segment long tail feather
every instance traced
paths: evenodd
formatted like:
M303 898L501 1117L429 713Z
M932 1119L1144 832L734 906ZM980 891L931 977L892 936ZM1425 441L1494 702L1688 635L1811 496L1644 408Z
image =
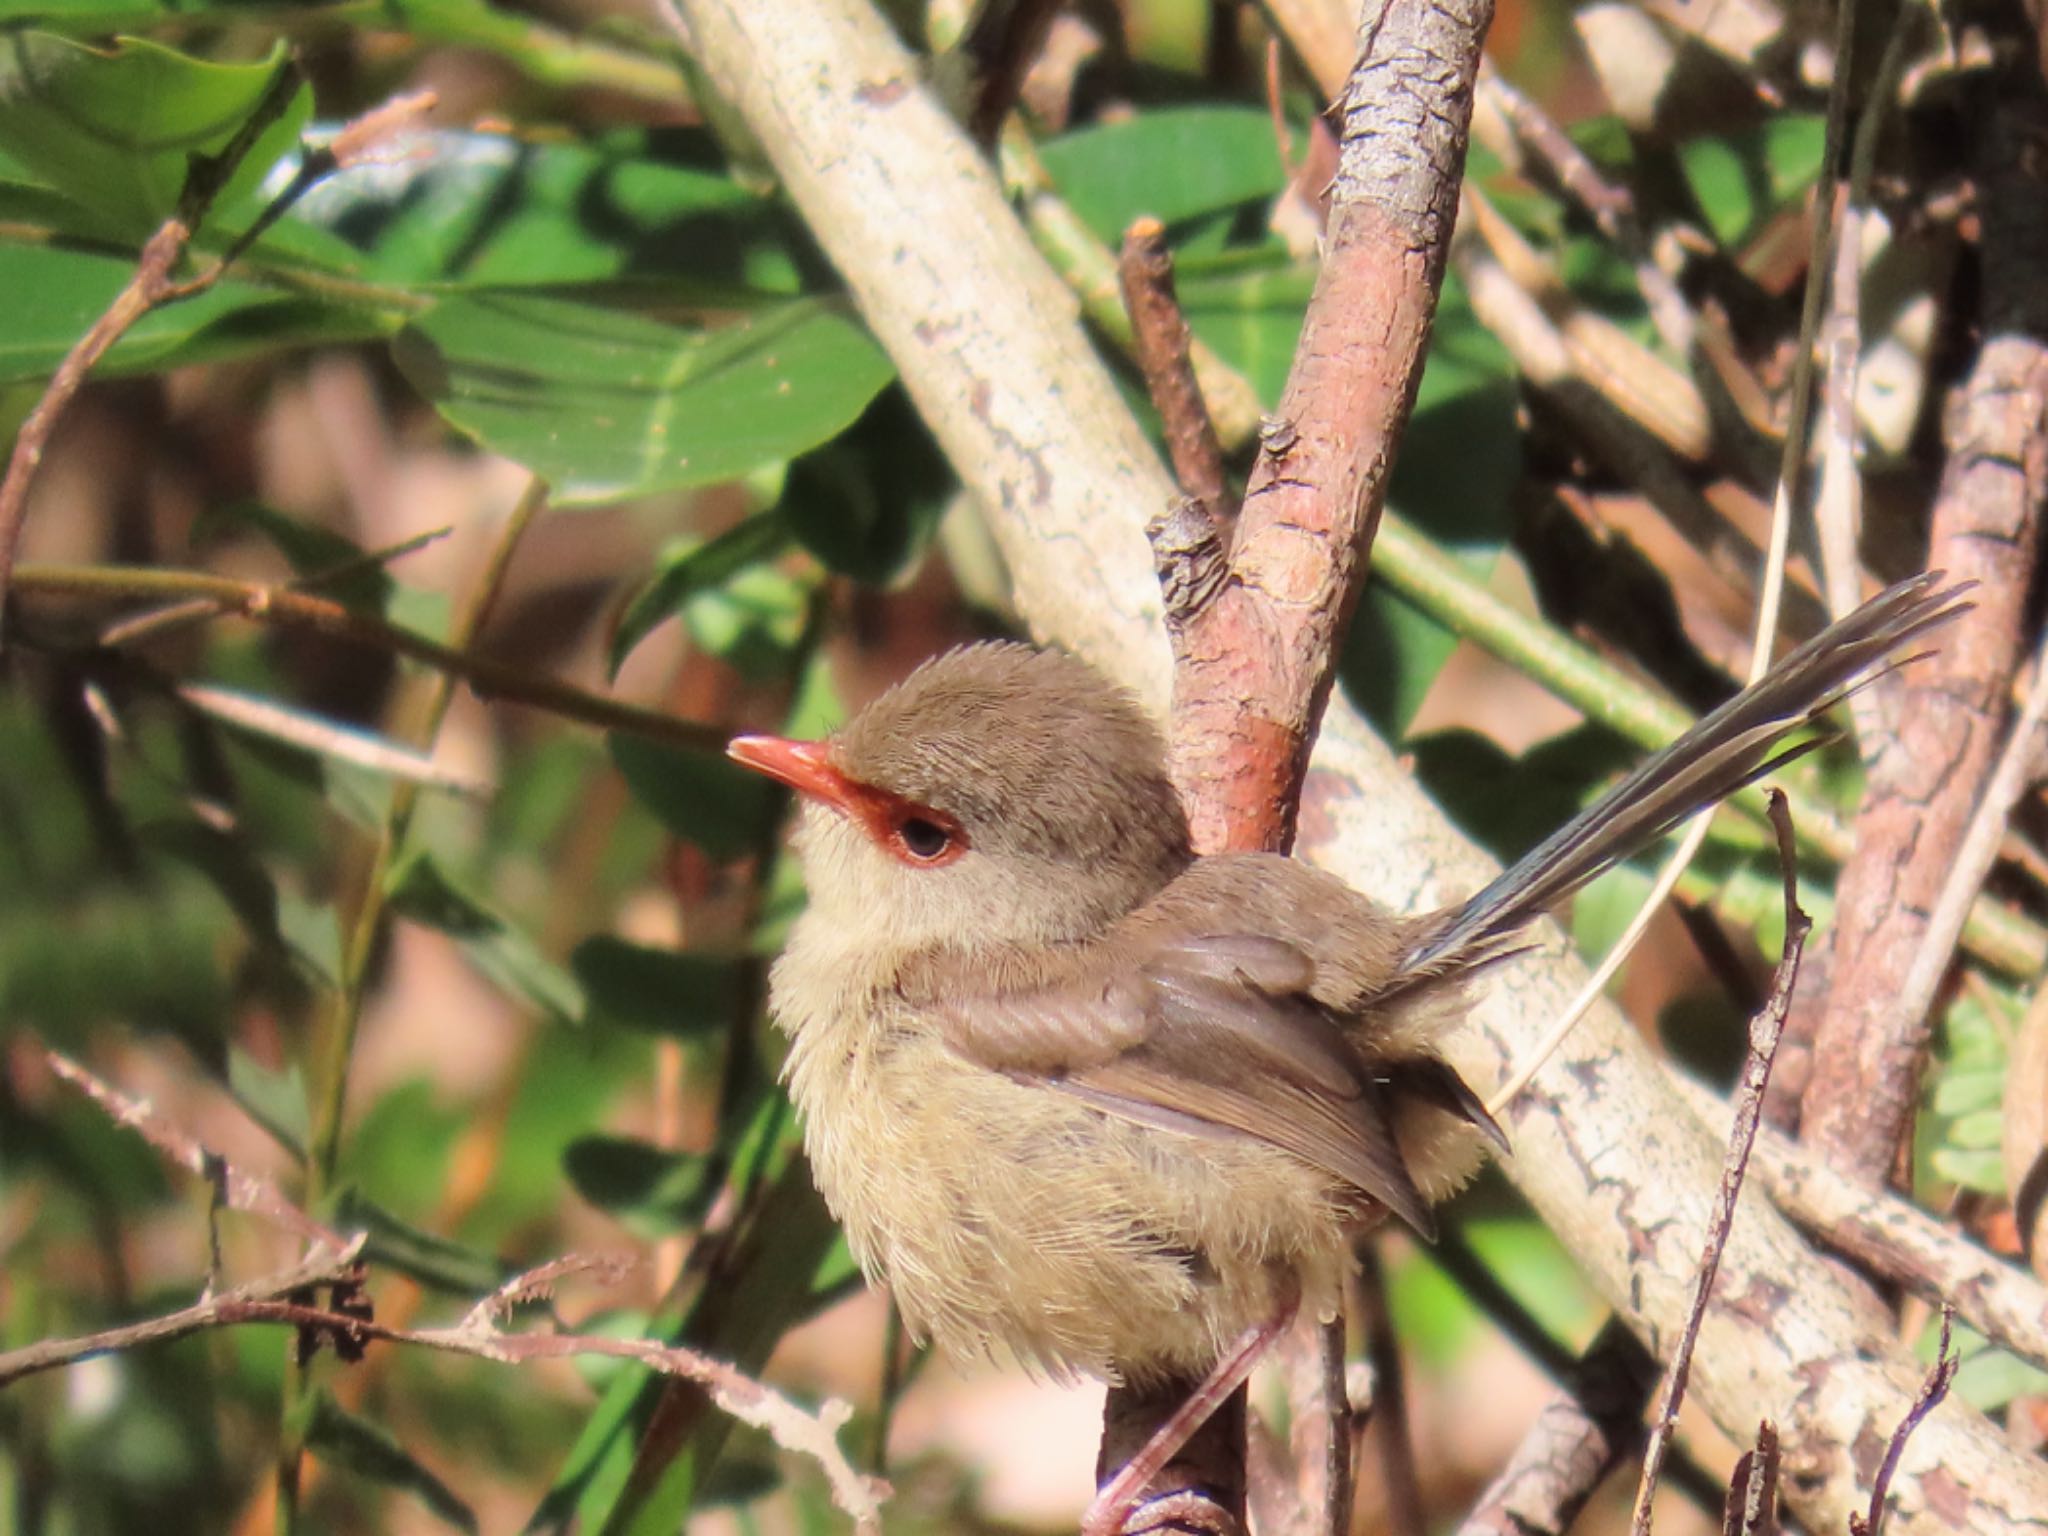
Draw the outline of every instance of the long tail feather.
M1783 746L1786 736L1813 723L1900 645L1954 618L1970 605L1963 599L1971 584L1945 586L1938 570L1897 584L1783 658L1762 678L1700 721L1480 892L1427 929L1402 961L1395 988L1487 963L1527 923L1614 864L1814 744Z

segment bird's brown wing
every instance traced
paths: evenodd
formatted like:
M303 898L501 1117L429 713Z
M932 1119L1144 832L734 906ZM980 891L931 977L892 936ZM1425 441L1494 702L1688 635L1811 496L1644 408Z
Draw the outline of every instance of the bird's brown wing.
M1427 1237L1434 1222L1397 1149L1381 1088L1345 1043L1339 1025L1309 995L1315 967L1306 955L1279 939L1226 934L1174 939L1129 955L1129 964L1089 968L1090 981L1054 980L1043 986L998 990L944 1006L952 1048L986 1068L1045 1082L1124 1119L1194 1134L1247 1136L1279 1148L1378 1201Z

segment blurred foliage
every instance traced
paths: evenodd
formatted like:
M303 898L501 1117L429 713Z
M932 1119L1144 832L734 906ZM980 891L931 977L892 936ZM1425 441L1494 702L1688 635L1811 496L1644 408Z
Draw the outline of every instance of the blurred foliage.
M0 418L11 423L133 273L140 243L176 204L192 158L221 150L283 67L301 81L197 228L195 266L260 231L217 287L144 316L112 350L53 466L87 461L113 489L50 546L105 563L261 574L420 634L445 638L499 532L506 464L548 481L555 510L518 548L479 648L541 674L607 681L721 728L827 729L882 675L961 635L1017 627L956 478L806 231L668 39L640 19L569 6L540 18L477 0L349 0L313 7L0 0ZM802 897L779 841L781 798L719 758L506 707L443 729L496 783L483 805L210 719L176 685L203 679L417 747L426 688L417 669L303 632L161 613L148 640L108 638L105 612L15 598L0 706L0 1346L84 1332L185 1305L208 1277L205 1195L42 1070L36 1044L72 1051L367 1235L379 1316L452 1320L508 1277L566 1252L622 1247L663 1257L615 1295L571 1285L556 1320L692 1344L751 1371L859 1281L802 1162L763 1012L765 962ZM27 1533L250 1531L268 1525L278 1445L297 1441L312 1464L296 1528L671 1531L694 1509L782 1504L784 1528L834 1528L821 1480L708 1406L614 1360L556 1376L378 1349L363 1366L289 1370L284 1336L250 1329L107 1358L0 1393L0 1526ZM1105 245L1142 213L1166 221L1191 329L1270 408L1280 395L1313 282L1319 104L1291 53L1268 100L1260 13L1174 0L1133 0L1069 18L1093 39L1077 72L1022 113L1058 198ZM1458 274L1449 277L1391 501L1479 589L1513 590L1526 569L1551 612L1655 676L1730 686L1710 611L1728 582L1589 513L1632 489L1526 382ZM1650 123L1609 113L1561 6L1502 6L1496 61L1574 121L1571 137L1688 256L1688 300L1726 315L1743 359L1778 387L1797 303L1774 274L1803 234L1824 145L1817 99L1795 80L1769 81L1784 109ZM1596 793L1631 756L1615 732L1567 720L1484 735L1489 708L1536 709L1534 689L1497 684L1479 705L1456 624L1376 581L1345 647L1341 681L1475 839L1511 857ZM1471 177L1555 275L1550 295L1707 387L1652 323L1637 260L1543 170L1479 147ZM2021 1001L1988 983L1952 1006L1921 1132L1921 1182L1997 1200L2004 1049ZM1499 1179L1483 1181L1459 1209L1473 1248L1544 1331L1578 1348L1601 1317L1562 1249ZM1393 1307L1424 1370L1447 1376L1483 1334L1483 1317L1424 1256L1404 1251L1393 1268ZM1707 862L1700 905L1776 946L1775 878L1762 836L1737 832ZM930 1450L902 1471L891 1528L963 1530L990 1524L962 1470ZM351 168L317 175L341 122L424 84L462 105L402 128ZM289 1244L258 1221L221 1216L221 1255L238 1280L284 1268ZM1578 938L1603 948L1645 879L1622 868L1578 904ZM1972 1400L1996 1408L2044 1385L1989 1349L1964 1368ZM1729 999L1699 977L1659 1005L1726 1044ZM1742 435L1680 475L1767 496ZM462 558L417 549L434 522L385 515L411 495L431 499ZM1584 558L1533 549L1557 504L1574 507ZM845 1363L777 1378L802 1398L866 1379ZM1814 778L1831 804L1853 805L1856 775L1838 756ZM336 1168L306 1162L339 1129ZM1635 619L1677 613L1649 645ZM1111 357L1142 415L1135 369ZM890 7L915 36L922 6Z

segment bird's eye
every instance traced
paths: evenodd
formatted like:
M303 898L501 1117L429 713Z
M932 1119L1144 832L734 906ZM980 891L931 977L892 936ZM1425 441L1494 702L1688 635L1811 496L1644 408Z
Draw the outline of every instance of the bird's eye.
M954 834L951 829L927 817L912 815L902 820L897 826L897 837L904 850L919 861L932 861L944 855L953 844Z

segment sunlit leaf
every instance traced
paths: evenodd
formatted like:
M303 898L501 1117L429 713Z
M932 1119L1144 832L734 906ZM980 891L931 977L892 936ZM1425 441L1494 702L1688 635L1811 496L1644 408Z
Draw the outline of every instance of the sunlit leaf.
M632 313L552 297L500 293L462 296L435 305L394 342L396 359L411 381L457 428L550 481L557 506L576 506L725 480L817 445L850 424L891 376L891 365L862 328L830 305L814 301L780 305L716 330L688 330Z
M190 299L152 310L129 329L104 359L100 371L117 374L273 350L287 344L361 339L384 333L389 324L369 313L337 308L271 292L231 277ZM0 381L46 378L134 276L134 258L0 240L0 291L35 294L37 302L0 307Z
M246 64L214 63L143 40L129 38L107 51L44 32L19 31L0 34L0 136L13 158L45 184L108 220L114 229L139 242L173 211L187 179L189 156L218 152L233 138L267 91L285 51L280 42L265 61ZM302 90L290 109L265 131L214 204L229 218L250 197L273 163L295 142L310 112L310 94Z
M1725 246L1737 245L1773 212L1814 183L1824 159L1825 120L1815 114L1784 114L1773 117L1759 129L1733 135L1694 139L1679 148L1679 160L1695 198L1714 235Z
M430 284L438 289L660 281L663 301L758 304L765 293L796 294L800 277L788 251L799 238L782 205L749 191L714 167L712 149L702 134L618 132L593 143L548 142L473 131L425 130L406 134L401 155L332 176L299 203L298 217L355 248L369 277L416 287Z
M1099 237L1114 248L1131 221L1150 214L1168 225L1272 196L1286 184L1270 115L1257 109L1231 106L1201 106L1144 111L1124 120L1080 129L1040 145L1040 155L1059 193Z

